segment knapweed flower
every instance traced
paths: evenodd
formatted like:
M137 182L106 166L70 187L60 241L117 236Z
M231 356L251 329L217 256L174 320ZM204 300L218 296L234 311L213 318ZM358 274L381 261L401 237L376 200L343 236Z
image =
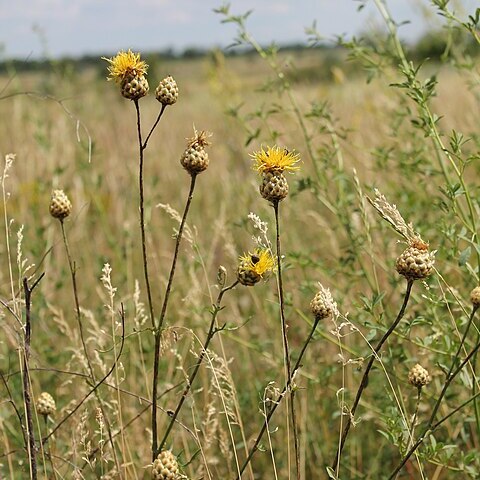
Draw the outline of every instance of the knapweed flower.
M237 272L237 278L242 285L249 286L253 286L272 271L275 265L274 259L268 249L260 248L256 248L253 253L249 252L240 257Z
M197 132L194 127L194 137L188 139L187 146L181 157L180 162L185 170L192 175L195 175L202 172L207 169L209 162L208 154L204 148L212 144L207 140L211 135L211 133L204 131Z
M397 272L402 275L408 280L412 280L425 279L432 273L435 260L435 252L430 252L428 243L424 242L419 236L409 239L408 246L402 254L397 258L395 266Z
M416 364L409 372L408 376L408 380L410 384L420 389L431 382L431 378L428 371L419 364Z
M126 99L136 100L144 96L148 93L149 87L147 80L145 76L148 68L148 66L144 61L140 60L140 54L128 50L128 52L122 51L112 58L101 57L109 63L108 69L109 73L108 80L113 80L121 85L121 93Z
M276 146L270 147L268 146L266 150L262 147L259 151L253 153L251 156L255 163L253 168L261 174L268 173L282 173L285 171L294 171L300 168L296 165L300 159L298 154L285 148L283 148Z
M284 171L288 171L292 172L300 168L296 165L299 160L299 155L284 148L273 146L266 149L262 148L251 155L255 163L253 168L262 175L262 183L260 186L260 192L263 198L272 202L278 202L284 199L288 195L289 189L287 180L283 173Z
M69 216L72 210L72 204L67 196L63 190L54 190L52 193L49 209L51 216L60 220L62 220Z
M45 416L52 415L56 410L56 406L55 401L51 394L47 392L42 392L38 398L36 404L36 408L38 413Z

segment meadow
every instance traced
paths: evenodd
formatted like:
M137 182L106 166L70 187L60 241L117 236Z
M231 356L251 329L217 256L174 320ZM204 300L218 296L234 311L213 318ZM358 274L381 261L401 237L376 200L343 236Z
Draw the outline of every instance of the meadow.
M4 168L2 178L1 306L0 369L0 478L91 479L322 479L480 479L480 409L478 365L480 294L470 294L479 283L479 135L480 75L478 64L478 11L463 25L453 15L444 33L450 39L440 59L416 58L400 42L387 14L388 34L333 49L308 48L275 52L255 44L243 18L231 18L226 10L223 16L238 25L240 41L253 50L233 57L217 50L199 58L161 60L147 52L149 94L135 102L121 97L119 85L107 80L107 61L83 69L53 61L43 72L9 71L0 78L0 145ZM281 201L269 202L258 193L263 176L253 169L255 153L274 144L299 154L298 170L285 173L290 193ZM162 106L155 99L155 85L170 74L179 86L178 102L167 106L143 153L145 263L139 219L139 149L135 103L139 106L144 141ZM240 259L257 249L259 240L277 263L254 287L237 282ZM436 261L425 276L400 275L397 259L420 236ZM179 161L195 131L211 132L208 169L198 175L187 172ZM151 465L159 450L172 450L181 473L154 477ZM63 189L72 203L71 213L60 221L49 213L52 190ZM311 311L311 300L325 287L334 301L325 319ZM151 422L155 348L158 352L157 433ZM57 408L46 416L37 410L41 392L51 393ZM408 377L416 363L429 371L422 386ZM151 292L151 306L145 280L146 262ZM167 297L163 327L157 325ZM436 7L447 15L448 7L438 0ZM181 221L187 201L189 208L184 226ZM257 436L268 419L263 438Z

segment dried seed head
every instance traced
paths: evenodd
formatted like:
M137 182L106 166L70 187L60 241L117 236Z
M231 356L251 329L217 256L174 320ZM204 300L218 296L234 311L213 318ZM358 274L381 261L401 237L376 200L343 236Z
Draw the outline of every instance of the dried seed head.
M70 215L72 208L72 204L63 190L54 190L52 193L51 200L49 208L50 214L55 218L62 220Z
M176 458L170 450L163 450L157 457L153 463L152 474L152 480L179 480L181 476L178 463Z
M420 365L421 364L416 364L409 372L408 376L408 380L410 384L420 389L421 388L431 382L431 378L427 370Z
M45 416L52 415L56 410L56 405L54 400L52 396L47 392L42 392L38 398L36 404L36 408L38 413Z
M263 179L262 183L259 189L262 197L271 202L280 201L284 199L288 195L289 189L286 177L282 173L278 172L267 172L262 175Z
M310 308L317 321L331 317L335 309L335 305L333 299L329 290L325 288L320 284L320 289L312 300L310 304Z
M476 308L480 307L480 286L477 286L471 291L470 295L470 299L472 303L474 308Z
M197 132L194 128L194 137L188 139L187 147L180 159L182 165L191 175L195 175L205 170L209 164L209 158L205 148L210 145L208 138L211 134L205 131Z
M435 252L429 252L428 244L418 237L415 237L409 241L409 245L399 257L397 258L395 266L397 272L409 280L423 279L429 276L433 269L435 258L434 259Z
M179 90L176 82L172 76L168 76L161 81L156 89L155 94L157 100L163 105L172 105L176 103L179 94Z

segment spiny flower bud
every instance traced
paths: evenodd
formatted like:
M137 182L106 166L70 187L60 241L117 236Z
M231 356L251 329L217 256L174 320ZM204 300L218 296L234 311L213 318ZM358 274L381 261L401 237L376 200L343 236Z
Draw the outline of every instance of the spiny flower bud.
M168 76L161 81L156 89L155 94L157 100L163 105L172 105L176 103L179 94L179 90L176 82L172 76Z
M163 450L157 457L153 463L152 474L152 480L179 480L181 477L178 463L176 458L170 450Z
M49 208L50 214L55 218L62 220L70 215L72 208L72 204L63 190L54 190L52 193L51 200Z
M206 139L211 135L204 131L198 132L194 129L194 137L188 140L187 148L182 155L180 160L182 165L191 175L195 175L205 170L209 164L209 158L207 153L205 147L210 145L210 142Z
M237 278L240 283L245 286L252 286L259 282L263 277L271 272L275 264L275 262L269 250L258 248L252 253L249 252L239 258L239 262L237 270Z
M331 317L334 312L336 307L330 292L329 289L324 288L320 283L320 289L312 300L310 304L310 308L317 321Z
M470 295L470 299L472 303L474 308L479 308L480 306L480 286L476 286L471 292Z
M424 279L430 275L433 269L435 259L434 258L435 253L428 250L428 244L423 241L417 236L409 241L409 245L399 257L397 258L395 266L398 273L402 275L408 280Z
M420 365L421 364L416 364L409 372L408 376L408 380L410 384L420 389L421 388L431 382L431 378L427 370Z
M36 404L36 408L38 413L45 416L52 415L56 410L56 405L54 400L52 396L47 392L42 392L38 398Z

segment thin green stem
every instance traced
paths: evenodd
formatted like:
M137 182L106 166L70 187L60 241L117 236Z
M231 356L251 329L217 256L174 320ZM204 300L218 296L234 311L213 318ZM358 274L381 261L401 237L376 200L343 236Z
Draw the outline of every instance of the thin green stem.
M376 345L365 370L361 381L353 404L351 408L341 436L332 469L338 474L341 453L345 444L355 413L363 393L368 383L368 377L374 362L378 357L378 355L383 345L396 328L403 317L409 300L414 280L411 279L407 281L406 291L401 308L395 320Z
M275 214L276 236L277 271L278 281L278 288L280 307L281 324L285 364L286 368L286 382L291 376L291 362L287 330L288 328L285 317L283 281L281 265L282 256L281 253L280 228L279 215L279 200L273 202L273 205ZM299 479L300 471L300 456L299 449L298 428L296 418L296 413L294 399L294 392L290 391L290 397L291 415L294 439L295 459L297 479Z
M197 174L191 174L191 180L190 187L182 218L176 238L175 248L163 303L161 312L158 324L155 328L154 364L152 391L152 461L155 460L159 450L157 446L158 439L157 426L157 400L158 382L160 359L160 352L162 329L166 314L177 263L179 250L187 217L193 198Z
M140 220L140 224L142 248L143 267L148 301L148 305L151 323L153 328L155 328L155 318L152 297L149 277L147 251L146 243L145 222L144 199L144 151L147 146L143 144L141 129L141 118L138 100L134 100L134 104L136 109L137 121L137 130L139 149L139 200Z

